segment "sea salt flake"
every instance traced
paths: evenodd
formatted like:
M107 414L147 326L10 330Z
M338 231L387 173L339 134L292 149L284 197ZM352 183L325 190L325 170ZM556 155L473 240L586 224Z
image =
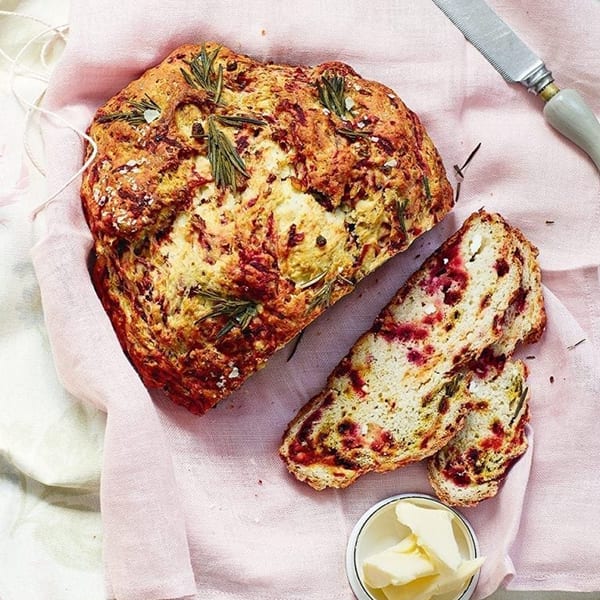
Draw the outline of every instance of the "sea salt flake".
M423 311L428 315L434 314L436 312L436 308L434 304L430 303L428 303L423 307Z
M155 109L146 109L143 113L144 120L149 124L151 123L160 117L160 111L159 111Z

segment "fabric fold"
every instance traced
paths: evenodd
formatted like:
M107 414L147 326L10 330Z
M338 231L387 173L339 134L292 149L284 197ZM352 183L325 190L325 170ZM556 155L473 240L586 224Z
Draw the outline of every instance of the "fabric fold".
M384 497L405 491L430 492L423 464L385 474L370 474L343 492L315 492L292 480L276 453L282 433L297 409L324 385L327 376L406 278L470 213L482 207L499 212L539 247L542 268L552 272L548 292L549 326L541 342L522 351L530 367L531 413L536 442L514 467L498 496L464 512L475 526L486 561L476 597L483 598L503 584L515 589L600 590L597 497L600 493L600 479L588 456L600 455L600 441L593 427L600 393L600 369L593 344L600 331L598 265L600 246L593 216L600 212L598 174L576 151L546 128L533 103L502 81L452 27L432 3L384 3L376 9L362 1L322 3L314 0L292 5L266 1L188 3L146 0L143 5L73 0L69 43L45 97L44 108L59 113L74 129L51 117L43 118L50 191L58 189L82 167L85 146L75 130L84 131L98 106L180 43L214 40L262 59L311 63L332 59L348 61L361 75L387 83L421 118L445 160L449 176L480 140L483 144L465 174L459 203L452 215L403 254L390 261L306 330L295 356L288 362L289 348L281 351L239 390L203 417L195 417L165 400L161 393L146 390L122 351L90 280L87 266L92 243L81 208L77 182L66 189L40 214L47 226L32 252L57 371L63 384L75 397L107 412L101 491L106 572L110 593L120 600L155 600L186 596L224 600L353 598L343 568L344 543L354 523L368 507ZM535 28L515 1L501 0L495 3L543 49L576 43L586 60L569 70L566 57L553 56L568 85L583 79L590 90L600 89L600 59L593 45L600 36L600 5L594 0L581 1L577 14L558 0L531 3L529 12L542 11L565 26L550 33L540 22ZM583 287L590 310L576 309L578 286ZM560 549L554 537L557 521L562 523Z
M193 594L196 588L191 566L183 510L178 498L171 455L160 424L148 393L135 374L121 351L89 280L86 267L90 238L70 232L68 236L55 233L40 241L31 252L40 286L48 330L59 376L66 388L79 399L107 412L101 487L101 507L104 529L105 562L116 598L148 600ZM143 540L144 552L137 551L139 540ZM141 589L139 580L145 581Z

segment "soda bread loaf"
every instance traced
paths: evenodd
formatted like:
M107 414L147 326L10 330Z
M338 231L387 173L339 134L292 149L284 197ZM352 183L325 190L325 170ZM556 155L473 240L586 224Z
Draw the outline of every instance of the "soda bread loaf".
M526 385L527 370L523 361L506 361L499 374L493 373L483 378L474 375L467 390L470 397L470 409L464 421L464 425L450 442L427 461L429 480L437 496L448 505L471 506L496 494L501 482L512 465L527 449L525 426L528 420L528 389Z
M172 399L198 415L215 405L265 363L268 358L365 277L442 219L453 206L453 194L439 155L419 119L389 87L362 78L344 63L332 62L313 67L265 64L212 43L179 47L161 63L140 76L98 110L88 131L98 148L83 178L81 193L84 212L94 239L92 279L125 352L147 386L163 388Z
M280 453L292 475L316 489L345 487L369 471L388 471L435 454L449 442L464 425L466 416L473 407L473 397L469 390L473 377L496 377L520 338L531 341L542 332L545 321L544 311L532 324L517 331L516 324L521 324L520 311L533 307L541 296L536 249L498 215L481 211L472 215L409 279L376 319L371 329L360 338L330 376L324 389L301 409L285 431Z

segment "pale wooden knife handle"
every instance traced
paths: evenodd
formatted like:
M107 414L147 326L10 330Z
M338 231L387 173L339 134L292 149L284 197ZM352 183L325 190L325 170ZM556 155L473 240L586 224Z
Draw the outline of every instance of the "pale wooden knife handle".
M540 94L546 101L543 112L546 120L557 130L587 153L600 171L600 123L590 108L585 102L579 93L571 89L559 90L551 83L553 89L543 90Z

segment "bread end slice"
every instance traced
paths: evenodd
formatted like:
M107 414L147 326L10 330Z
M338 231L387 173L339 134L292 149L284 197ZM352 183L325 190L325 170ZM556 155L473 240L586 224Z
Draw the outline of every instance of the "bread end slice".
M499 374L491 373L485 378L473 377L468 388L470 409L464 421L464 426L448 444L428 460L428 473L430 482L437 496L446 504L458 506L472 506L487 498L496 495L502 482L510 468L519 457L524 454L528 446L525 434L525 426L529 418L528 401L529 393L526 385L527 367L522 361L506 361Z

